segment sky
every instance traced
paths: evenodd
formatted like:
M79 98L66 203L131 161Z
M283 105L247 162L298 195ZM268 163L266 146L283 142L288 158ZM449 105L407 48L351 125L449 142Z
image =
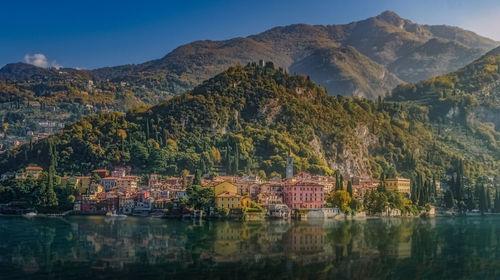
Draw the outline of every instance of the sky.
M262 32L269 28L297 23L316 24L341 24L364 19L377 15L386 10L394 11L402 17L423 24L442 24L458 26L491 38L500 41L500 0L253 0L249 1L243 0L166 0L162 1L136 0L79 0L16 1L0 0L0 67L8 63L17 62L25 62L44 67L71 67L87 69L127 64L135 64L162 57L178 46L197 40L221 40L236 37L242 37Z

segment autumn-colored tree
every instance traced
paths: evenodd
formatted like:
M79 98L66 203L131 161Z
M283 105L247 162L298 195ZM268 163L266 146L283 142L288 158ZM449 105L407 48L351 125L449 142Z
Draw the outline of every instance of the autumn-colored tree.
M351 201L351 197L347 191L341 190L337 190L333 195L333 201L334 205L340 209L343 212L349 211L350 209L349 205Z

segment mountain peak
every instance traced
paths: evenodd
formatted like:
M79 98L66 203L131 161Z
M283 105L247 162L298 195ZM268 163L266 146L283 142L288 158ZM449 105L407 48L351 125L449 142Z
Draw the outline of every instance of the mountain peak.
M399 15L392 11L387 10L376 16L377 19L385 21L392 24L397 25L401 23L403 21L405 21L405 19L401 18Z

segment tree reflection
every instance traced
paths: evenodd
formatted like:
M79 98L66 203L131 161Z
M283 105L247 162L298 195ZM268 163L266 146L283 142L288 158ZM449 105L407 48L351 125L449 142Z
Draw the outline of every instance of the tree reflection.
M500 234L499 218L413 219L384 219L360 221L308 221L298 222L276 221L249 222L217 221L175 221L129 218L125 220L115 220L102 217L71 217L67 219L27 219L16 217L0 218L0 278L71 278L82 279L92 277L105 278L109 277L136 278L140 276L150 276L154 278L183 279L195 278L216 279L228 278L247 279L311 278L326 279L405 278L417 279L470 278L497 278Z

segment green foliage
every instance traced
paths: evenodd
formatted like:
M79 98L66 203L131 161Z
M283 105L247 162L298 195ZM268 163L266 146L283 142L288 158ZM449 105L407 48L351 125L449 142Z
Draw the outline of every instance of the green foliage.
M214 206L214 201L215 197L213 189L205 187L198 185L192 185L187 187L186 192L188 197L187 206L191 207L196 210L202 210L208 213L210 208Z
M285 174L285 157L290 150L294 158L295 172L307 171L316 174L333 175L332 166L339 166L345 163L344 150L362 164L359 171L366 174L387 176L400 175L411 177L416 170L430 177L442 178L456 154L450 151L435 138L433 132L429 127L426 107L383 102L378 104L365 99L328 96L323 88L317 86L305 76L292 76L279 69L263 68L251 63L244 67L240 66L232 67L183 95L171 98L154 107L133 109L126 114L113 113L90 116L67 127L51 137L29 144L22 145L0 156L0 172L23 168L29 163L36 163L48 169L51 163L48 156L50 148L57 157L56 173L85 174L96 168L108 168L118 165L131 165L136 173L156 173L164 175L179 175L182 170L187 170L192 174L211 174L216 169L222 169L231 174L252 173ZM338 191L343 188L343 178L340 173L336 173ZM481 169L482 165L477 161L468 160Z
M418 213L417 207L410 200L406 198L404 194L398 192L390 191L377 191L373 190L366 194L363 203L364 207L368 212L373 214L385 212L388 208L400 210L402 214L414 214Z
M341 190L337 190L333 195L333 202L334 206L338 207L341 211L345 213L350 211L351 196L350 195L347 191Z

